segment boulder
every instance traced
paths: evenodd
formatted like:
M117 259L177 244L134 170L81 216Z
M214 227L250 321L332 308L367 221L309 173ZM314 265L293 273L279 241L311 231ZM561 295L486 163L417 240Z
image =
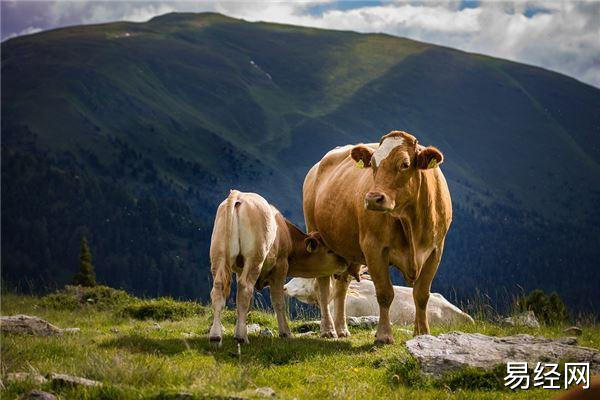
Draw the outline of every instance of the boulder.
M96 386L100 386L101 382L80 377L65 374L49 373L48 378L51 382L53 387L57 387L70 386L72 387L77 386L86 386L91 387Z
M347 317L347 322L348 326L355 327L370 329L376 327L379 321L379 316L365 316L355 317L349 316L351 317Z
M539 328L540 325L533 311L531 310L515 315L511 317L504 318L502 321L505 325L516 326L523 326L533 328Z
M155 322L147 329L156 330L161 330L162 328L160 324L156 322Z
M569 360L575 360L579 362L589 362L591 374L600 372L600 350L576 346L577 340L573 338L550 339L528 335L518 335L502 337L494 337L476 333L453 332L436 336L426 335L418 336L406 342L407 349L414 358L419 362L422 371L435 377L439 377L448 372L468 366L486 369L492 369L497 365L509 362L528 362L534 366L538 362L557 362Z
M260 336L262 336L273 337L274 335L272 331L270 329L266 328L260 331Z
M249 324L247 327L247 333L250 334L256 334L260 333L261 329L259 324L253 323L254 324Z
M32 390L27 393L19 397L18 400L57 400L57 397L50 393L38 390Z
M576 326L571 326L573 327L569 327L563 330L564 333L568 335L572 335L579 336L583 334L582 329Z
M43 384L47 382L46 378L40 374L36 372L17 372L13 373L8 373L5 378L6 382L19 382L30 381L36 384Z
M14 316L6 316L0 317L0 328L3 332L15 334L27 334L37 336L59 336L63 334L63 330L42 319L34 316L20 315L16 315Z
M268 387L260 387L255 390L255 394L260 397L275 397L276 395L275 391L272 388Z
M313 331L305 331L307 332L303 332L295 334L296 337L301 337L312 336L317 335L317 332Z

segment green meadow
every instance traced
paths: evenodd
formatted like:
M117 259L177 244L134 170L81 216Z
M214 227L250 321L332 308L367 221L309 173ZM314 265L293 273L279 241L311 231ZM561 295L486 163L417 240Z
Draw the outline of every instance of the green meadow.
M277 398L345 399L392 398L431 399L543 399L555 397L559 391L544 389L513 391L503 387L504 368L500 367L493 371L464 370L436 381L420 375L416 361L408 354L404 343L413 336L405 331L412 326L394 328L396 345L374 346L374 330L351 328L352 337L338 340L323 339L317 336L299 336L298 329L306 320L295 320L290 324L296 336L290 339L278 339L276 320L273 313L254 309L250 312L249 323L256 323L275 332L275 337L250 335L250 344L238 347L232 336L235 319L235 310L227 310L223 321L226 331L222 347L216 348L206 339L212 316L209 306L167 299L139 300L120 292L115 296L97 296L93 302L75 303L66 295L57 295L44 298L6 293L2 297L2 315L28 314L40 317L62 328L79 327L81 332L55 337L36 337L2 333L1 348L3 399L12 399L33 388L49 391L64 399L151 399L260 398L256 388L269 387L275 391ZM434 326L432 335L453 331L474 332L498 336L522 333L552 337L563 337L563 325L543 326L539 329L507 327L477 318L475 325ZM31 371L44 375L51 373L64 373L100 381L103 386L95 388L53 387L51 383L11 382L6 380L7 373ZM582 323L583 334L579 338L579 345L600 349L600 326L590 323Z

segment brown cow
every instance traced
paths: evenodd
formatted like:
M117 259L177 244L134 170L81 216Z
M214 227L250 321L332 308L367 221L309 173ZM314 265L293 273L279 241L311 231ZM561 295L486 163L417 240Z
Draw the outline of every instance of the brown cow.
M210 248L211 270L214 279L211 298L214 313L212 326L209 334L210 342L222 343L222 334L221 313L230 290L232 272L237 273L237 320L234 335L238 342L248 343L246 318L255 285L259 290L269 284L272 303L277 316L279 333L281 337L291 336L285 315L283 286L287 275L302 277L321 277L341 273L347 270L347 265L343 259L324 246L318 233L305 234L281 215L279 211L258 194L241 192L232 190L226 200L222 202L218 208L212 235Z
M413 294L416 309L414 335L429 333L426 310L431 284L442 255L445 237L452 219L451 199L445 178L437 166L443 162L443 155L437 148L418 145L415 137L403 131L392 131L381 138L380 144L350 145L329 151L306 175L303 190L303 205L307 229L318 230L327 246L352 264L366 264L375 285L377 299L380 309L380 320L376 335L376 342L393 343L393 338L389 316L389 310L394 294L388 271L390 263L398 267L409 284L414 287ZM341 280L336 282L334 293L335 326L326 304L321 304L322 322L322 336L348 336L345 318L345 296L348 282ZM319 282L320 298L329 299L329 278L320 278Z

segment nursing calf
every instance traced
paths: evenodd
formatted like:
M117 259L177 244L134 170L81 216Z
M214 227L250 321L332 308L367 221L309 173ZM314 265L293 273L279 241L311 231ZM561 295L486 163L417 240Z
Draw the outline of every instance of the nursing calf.
M239 342L248 343L246 319L255 286L259 289L269 285L272 302L277 318L280 337L287 337L291 335L285 314L283 288L286 276L311 277L321 277L345 272L348 266L343 259L324 246L318 233L305 234L281 215L279 211L258 194L240 192L233 189L227 198L218 207L211 239L210 254L213 285L211 296L214 318L209 337L211 342L221 343L222 337L221 314L230 291L232 272L237 274L237 292L236 296L237 318L234 334L235 339Z

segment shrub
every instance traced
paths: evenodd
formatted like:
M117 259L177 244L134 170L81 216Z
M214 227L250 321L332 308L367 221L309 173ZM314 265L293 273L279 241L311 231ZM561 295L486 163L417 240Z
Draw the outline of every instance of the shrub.
M516 306L517 310L521 312L532 310L538 319L548 325L564 323L568 317L568 313L565 305L556 292L551 293L548 297L542 290L537 289L532 291L526 296L517 299Z
M410 357L409 358L403 359L393 358L382 362L379 364L384 364L387 368L387 374L392 385L395 386L403 385L414 388L423 388L430 384L429 379L425 375L421 373L418 363L414 358Z
M83 307L94 307L100 309L107 309L128 304L136 299L125 291L103 286L88 287L67 285L64 289L42 297L41 302L43 306L64 310L74 310Z
M158 298L160 299L143 300L139 300L125 306L121 312L123 316L130 317L142 320L146 319L163 320L168 319L173 320L177 320L203 313L204 309L199 305L195 303L178 301L168 298Z

